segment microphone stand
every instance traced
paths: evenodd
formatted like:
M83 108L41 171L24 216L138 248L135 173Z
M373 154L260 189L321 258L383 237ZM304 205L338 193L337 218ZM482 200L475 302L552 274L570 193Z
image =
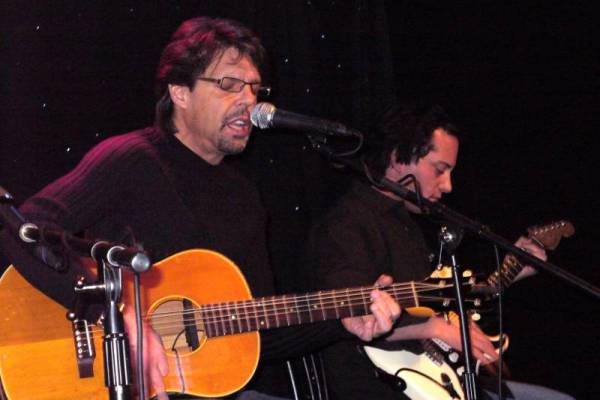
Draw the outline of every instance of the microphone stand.
M423 213L435 215L444 219L459 227L469 231L495 244L539 269L547 272L572 285L577 288L590 294L600 300L600 288L597 287L574 275L551 263L542 260L517 247L512 243L504 238L492 232L490 228L463 215L453 210L439 202L433 202L423 198L418 198L414 192L403 186L383 178L379 183L380 187L392 192L401 198L417 205L420 205Z
M80 303L84 295L104 294L105 303L103 348L104 354L105 385L108 389L110 400L131 400L131 372L128 335L125 331L123 316L119 308L122 291L122 268L126 267L136 272L146 272L153 265L146 253L138 249L102 240L91 241L73 236L64 231L39 228L33 223L27 222L14 206L12 196L0 187L0 223L3 223L16 233L24 243L38 243L55 247L61 250L67 250L78 256L91 257L102 270L97 284L85 285L83 280L78 281L74 289L76 296L75 309L67 313L67 318L73 322L82 317L84 306ZM84 374L90 374L89 367L83 367ZM81 375L83 368L79 365Z
M475 400L479 397L476 383L476 374L473 367L471 352L471 340L468 321L468 317L464 306L464 302L461 279L462 275L462 268L456 259L455 251L459 244L461 235L443 225L440 231L439 238L442 245L451 259L453 273L452 274L456 297L457 311L459 315L461 342L463 350L464 368L464 388L466 399L471 400Z
M103 323L104 327L103 348L105 375L105 386L109 389L109 400L128 400L132 399L130 388L132 382L129 346L129 341L124 326L124 319L119 307L122 290L122 269L111 264L108 260L107 252L102 251L94 258L102 267L102 278L105 295L105 317ZM92 253L96 253L93 248Z

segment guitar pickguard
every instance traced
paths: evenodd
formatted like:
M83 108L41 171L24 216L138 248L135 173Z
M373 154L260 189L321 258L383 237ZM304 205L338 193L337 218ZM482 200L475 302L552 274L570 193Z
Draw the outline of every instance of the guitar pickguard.
M460 382L454 370L444 362L439 362L435 357L431 357L424 354L418 355L406 350L388 351L369 346L364 346L365 352L376 367L391 375L395 376L403 380L406 386L405 394L413 400L444 400L465 399Z

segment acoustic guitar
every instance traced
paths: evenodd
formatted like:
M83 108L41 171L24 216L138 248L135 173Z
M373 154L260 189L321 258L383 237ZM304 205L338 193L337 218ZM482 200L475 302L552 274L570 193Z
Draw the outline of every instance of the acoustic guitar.
M241 390L251 378L258 364L260 347L259 330L369 314L371 286L322 291L297 295L284 295L252 299L250 290L240 271L232 261L215 252L195 249L178 253L159 262L142 276L142 307L146 319L162 338L169 363L169 374L164 378L167 392L188 394L205 397L220 397ZM104 386L104 368L102 360L96 353L102 349L102 328L84 321L69 322L65 317L66 310L30 285L13 267L9 267L0 280L0 303L5 307L0 322L0 374L8 399L74 399L105 399L108 391ZM449 296L444 292L453 285L439 279L420 282L397 283L381 289L389 293L403 306L449 302ZM132 284L128 279L124 284L128 296L132 297Z

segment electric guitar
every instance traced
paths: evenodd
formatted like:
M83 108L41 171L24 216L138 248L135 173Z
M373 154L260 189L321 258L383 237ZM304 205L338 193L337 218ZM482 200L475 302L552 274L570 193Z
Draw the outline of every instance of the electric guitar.
M142 306L146 319L162 339L169 363L169 374L164 378L167 392L188 394L205 397L221 397L242 389L254 374L259 358L259 330L369 314L371 286L322 291L297 295L284 295L252 299L249 287L235 264L220 254L206 250L188 250L164 259L142 275ZM107 390L104 386L104 366L101 358L95 355L102 347L101 328L86 321L67 321L64 308L31 286L12 266L0 278L0 301L4 311L0 319L0 374L8 399L77 399L98 400L107 398ZM430 280L426 282L397 283L381 289L387 291L402 305L448 302L449 297L443 291L453 285L442 280ZM131 280L124 282L126 296L133 298Z
M370 360L380 371L397 378L393 383L402 386L406 395L413 400L452 400L457 399L464 400L465 396L460 378L464 372L462 358L458 352L442 340L434 338L421 341L424 350L422 354L416 354L407 350L387 351L371 346L364 346L365 353ZM543 226L535 226L528 229L528 237L541 247L547 250L554 250L558 245L562 237L571 237L576 230L569 221L559 221ZM504 259L500 270L493 273L486 279L486 283L495 289L506 288L511 284L524 267L514 255L508 253ZM496 347L506 350L509 343L507 335L497 335L488 337ZM454 321L458 320L458 316L451 312L449 318ZM442 275L449 269L433 272ZM476 363L476 371L480 363Z

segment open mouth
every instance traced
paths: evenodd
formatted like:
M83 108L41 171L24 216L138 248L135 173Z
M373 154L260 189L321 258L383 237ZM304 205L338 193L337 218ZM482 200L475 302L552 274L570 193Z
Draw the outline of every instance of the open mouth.
M226 121L224 125L241 135L245 135L249 134L251 127L250 119L246 116L239 116L230 119Z

